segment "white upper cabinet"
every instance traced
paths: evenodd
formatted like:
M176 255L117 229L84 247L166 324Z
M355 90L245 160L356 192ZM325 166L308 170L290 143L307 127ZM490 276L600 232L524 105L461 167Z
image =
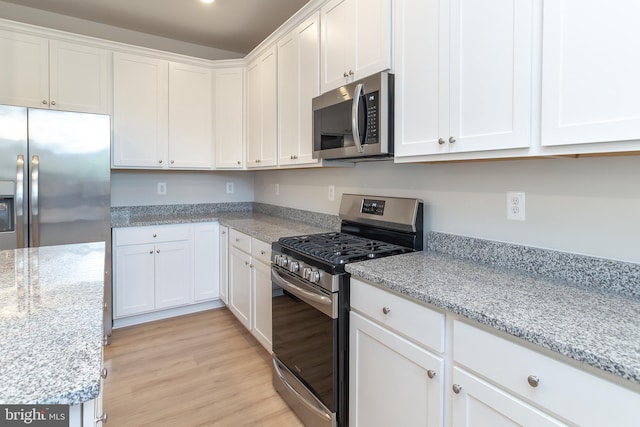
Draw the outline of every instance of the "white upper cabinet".
M113 167L142 168L213 169L213 74L210 68L171 62L160 59L137 55L114 53L114 107L113 124L114 128Z
M318 163L317 159L312 159L313 144L312 99L319 95L320 46L319 41L319 14L317 12L288 34L278 44L278 143L279 165L292 165L314 163Z
M534 13L531 0L488 0L480 3L470 0L398 0L395 4L395 70L396 74L395 151L397 157L529 147L531 143L533 28Z
M330 0L321 9L321 53L322 57L321 82L321 93L325 92L366 76L391 68L391 14L392 4L391 0Z
M277 46L273 45L247 67L247 122L247 168L257 168L275 166L277 161Z
M169 68L169 167L187 169L213 169L213 154L214 150L213 137L213 71L209 68L171 62Z
M114 130L113 151L113 167L123 167L162 168L167 164L168 128L168 61L136 55L120 53L114 53L114 103L113 126Z
M244 119L244 68L223 68L215 71L214 96L215 161L216 168L235 169L242 169L244 165L245 124Z
M631 0L598 1L556 0L545 2L543 15L541 143L546 146L640 139L640 27L637 20L640 15L640 2Z
M16 105L29 107L109 114L109 51L80 44L50 40L40 37L0 30L0 55L3 64L0 68L0 104Z

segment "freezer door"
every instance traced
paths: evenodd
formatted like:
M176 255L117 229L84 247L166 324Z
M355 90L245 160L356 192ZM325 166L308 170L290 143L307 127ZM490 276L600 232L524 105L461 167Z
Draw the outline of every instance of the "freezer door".
M31 227L30 246L44 246L110 240L110 116L48 110L28 109L29 154L25 161L28 165L30 182L29 193L29 212Z
M27 210L27 174L24 160L27 156L27 108L0 105L0 218L0 250L25 247L28 241Z

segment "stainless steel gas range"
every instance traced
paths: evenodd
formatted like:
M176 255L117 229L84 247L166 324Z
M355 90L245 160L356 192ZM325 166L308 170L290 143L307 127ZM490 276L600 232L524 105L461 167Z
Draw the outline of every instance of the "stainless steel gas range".
M348 397L349 277L344 264L423 250L423 203L416 199L345 194L342 198L339 215L342 222L340 232L317 234L282 238L272 244L272 281L276 290L272 299L274 386L307 426L346 426L348 418Z

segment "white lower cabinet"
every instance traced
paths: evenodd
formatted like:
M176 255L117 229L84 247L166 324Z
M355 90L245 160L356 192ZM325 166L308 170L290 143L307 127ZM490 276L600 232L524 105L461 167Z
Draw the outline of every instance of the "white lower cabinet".
M219 293L220 300L224 303L228 305L229 272L229 246L228 235L229 231L227 226L220 226L219 229Z
M114 326L124 326L193 311L190 307L216 300L219 294L219 279L218 264L219 260L218 223L202 223L136 227L114 229L113 234ZM136 316L152 316L150 317L138 317L138 321L132 320L120 321L124 318L132 318ZM171 309L180 309L183 311L173 313L165 311ZM166 314L158 317L158 312Z
M230 228L229 233L230 250L229 255L229 275L228 306L231 311L238 319L256 338L267 350L271 353L272 332L271 317L271 309L272 287L270 275L270 257L271 249L269 244Z
M350 316L350 377L349 420L350 426L443 426L443 359L431 353L356 313L352 312Z
M597 371L581 369L578 365L540 351L516 338L473 323L450 313L442 313L376 286L351 278L349 389L349 420L351 426L420 426L445 425L454 427L483 426L609 426L624 427L638 425L640 394L636 389L624 387L624 380L612 380L606 374L598 375Z

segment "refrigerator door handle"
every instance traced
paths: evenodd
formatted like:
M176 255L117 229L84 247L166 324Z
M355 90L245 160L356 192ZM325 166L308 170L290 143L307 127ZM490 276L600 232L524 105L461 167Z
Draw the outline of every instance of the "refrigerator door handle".
M39 208L38 204L39 188L39 156L33 155L31 163L31 186L30 190L31 204L30 220L31 226L31 247L39 247Z
M16 216L16 220L17 248L25 248L24 235L24 208L23 210L24 202L24 155L18 154L16 162L16 185L15 196L16 200L15 204Z

